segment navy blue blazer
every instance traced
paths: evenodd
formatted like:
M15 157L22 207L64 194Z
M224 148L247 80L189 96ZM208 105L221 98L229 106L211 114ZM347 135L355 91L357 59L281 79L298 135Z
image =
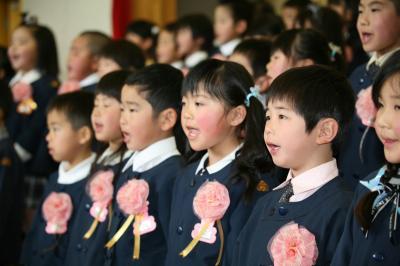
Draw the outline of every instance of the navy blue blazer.
M359 154L359 152L361 139L366 129L358 116L354 114L349 130L349 134L346 134L344 141L339 154L338 165L341 176L344 176L349 185L354 189L360 179L362 179L370 173L383 165L384 161L383 147L377 136L374 128L369 128L362 147L362 161ZM350 77L350 82L356 96L359 93L361 89L364 89L373 84L373 74L366 70L366 63L356 68Z
M77 208L77 221L71 229L71 233L67 251L66 259L64 265L69 265L73 266L78 265L101 265L104 261L104 256L101 255L104 253L104 247L108 239L108 230L110 221L107 214L106 220L103 222L98 224L96 230L88 240L84 239L83 237L90 227L94 220L94 219L89 212L93 203L87 192L82 196L82 200ZM115 183L121 176L117 176L127 160L126 160L118 164L111 166L94 165L93 173L94 173L100 170L112 170L116 176L113 178ZM114 190L115 195L117 191Z
M283 226L291 222L294 222L302 226L315 235L319 254L315 265L329 265L337 246L345 221L346 214L351 201L352 194L347 187L342 179L337 177L330 181L309 197L304 200L299 202L279 203L279 199L281 198L284 188L270 192L261 199L259 201L253 211L247 223L243 229L236 243L233 262L234 266L273 265L273 262L269 254L267 249L269 242L277 231Z
M5 265L18 264L19 255L22 242L22 231L23 209L23 166L13 147L12 141L8 138L0 139L0 208L1 212L0 217L0 265Z
M57 183L58 173L54 173L50 178L45 190L40 206L36 213L32 227L25 240L21 257L21 263L25 265L30 265L34 266L45 265L53 266L58 265L64 265L67 247L70 236L70 228L73 228L76 218L76 211L75 207L67 226L68 230L65 234L58 236L45 233L46 221L44 220L41 208L44 201L51 192L64 192L69 194L71 198L73 206L78 206L84 193L87 180L86 178L73 184L67 185Z
M97 83L94 84L82 87L81 86L81 90L94 93L95 90L97 86Z
M129 180L133 178L138 178L143 179L148 182L150 190L148 199L149 203L149 215L154 216L157 226L156 230L141 236L140 257L138 260L133 260L133 230L131 225L111 250L105 249L105 257L104 265L141 265L156 266L164 264L167 248L167 243L166 243L170 217L170 210L172 195L172 191L175 179L181 168L181 156L172 156L158 165L146 171L140 173L129 170L125 171L118 181L116 187L116 191ZM114 213L109 234L107 240L111 239L125 221L126 217L114 201Z
M53 161L48 153L45 138L47 132L46 117L46 109L49 102L57 93L57 89L59 84L55 78L44 74L41 78L31 84L33 91L33 98L37 105L37 109L33 111L30 115L23 115L16 112L17 104L14 104L6 124L10 136L14 143L16 142L32 155L31 159L25 163L25 169L28 175L41 176L48 176L56 170L57 164Z
M354 198L348 213L347 216L344 230L331 265L335 265L339 266L344 265L350 265L354 266L363 265L400 265L400 245L395 246L391 243L389 237L389 227L390 211L392 207L392 204L388 204L377 217L372 224L367 236L367 238L362 230L360 225L354 215L354 209L363 196L364 196L371 191L363 185L359 184L355 192ZM376 176L377 172L374 172L364 180L371 180ZM397 239L400 239L400 229L395 232ZM400 223L398 220L397 224L397 228L400 228Z
M251 202L245 203L243 199L243 195L245 188L244 182L238 182L234 184L229 180L233 169L233 163L231 163L216 173L210 174L206 173L202 176L194 174L200 161L198 161L187 166L183 171L181 175L177 178L174 189L168 240L168 251L165 265L170 266L189 265L193 266L202 265L215 265L221 244L218 233L216 242L213 244L199 242L195 248L184 258L178 254L192 241L191 233L196 223L200 223L199 218L193 213L193 200L198 189L207 180L215 180L226 185L228 189L230 198L230 206L221 221L225 237L224 242L223 260L225 265L230 265L230 260L233 250L233 244L239 233L246 222L257 199L265 194L264 192L256 192ZM269 189L271 189L278 183L275 179L265 176L264 179Z

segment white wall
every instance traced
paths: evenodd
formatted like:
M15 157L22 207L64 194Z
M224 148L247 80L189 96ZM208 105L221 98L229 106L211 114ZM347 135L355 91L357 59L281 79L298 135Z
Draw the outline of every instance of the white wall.
M111 0L24 0L23 3L22 10L38 17L40 23L51 28L55 34L58 50L61 73L60 79L63 79L66 75L66 60L71 42L81 31L88 30L99 30L111 35Z

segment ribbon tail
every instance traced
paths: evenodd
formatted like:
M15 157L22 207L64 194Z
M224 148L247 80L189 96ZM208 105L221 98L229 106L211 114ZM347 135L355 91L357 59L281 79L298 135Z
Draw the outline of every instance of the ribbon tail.
M142 220L142 216L140 215L138 215L135 220L134 229L134 245L133 258L134 260L138 260L140 255L140 239L141 241L140 232L140 225Z
M180 254L180 256L185 257L192 251L199 241L201 237L206 231L209 226L210 223L208 221L201 229L199 233L188 245Z
M223 253L224 243L224 234L222 225L220 220L217 220L217 225L218 231L220 238L220 247L218 257L215 266L219 266L220 265Z
M89 229L85 234L83 238L87 240L88 239L92 236L95 231L97 227L99 222L97 218L95 218Z
M125 232L128 228L129 226L132 222L135 216L130 214L124 223L120 228L114 235L111 239L112 240L109 240L105 246L106 247L109 249L112 248Z

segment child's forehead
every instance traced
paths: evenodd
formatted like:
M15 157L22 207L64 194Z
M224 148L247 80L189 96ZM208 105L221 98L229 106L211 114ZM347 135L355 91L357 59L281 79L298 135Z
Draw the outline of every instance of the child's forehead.
M67 115L65 111L66 110L57 109L53 109L48 112L47 117L48 122L57 123L68 122Z
M274 109L279 109L291 111L294 111L294 107L292 102L287 99L283 98L282 99L278 98L267 99L267 110Z
M400 97L400 71L389 78L383 83L383 87L381 91L381 95L382 93L391 94L387 96L389 96Z

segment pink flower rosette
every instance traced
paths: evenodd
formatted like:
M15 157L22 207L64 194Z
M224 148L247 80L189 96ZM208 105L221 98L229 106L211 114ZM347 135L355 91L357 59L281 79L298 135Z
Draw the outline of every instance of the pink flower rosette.
M217 181L206 181L198 190L194 198L193 203L194 212L202 222L196 224L191 234L193 238L192 242L181 252L181 256L186 257L196 245L200 241L211 244L215 243L217 230L214 226L216 222L221 240L220 255L217 262L218 265L222 255L223 241L223 235L222 226L220 221L223 217L229 206L230 200L228 189L222 184Z
M42 210L43 216L47 224L45 229L46 233L51 234L64 234L67 230L67 224L71 216L73 208L72 203L70 196L66 193L60 193L52 192L45 200L42 206Z
M79 81L72 80L68 80L68 81L63 82L59 89L58 90L58 95L59 95L76 91L80 90L80 85Z
M315 264L318 257L318 250L315 236L310 231L294 222L290 222L279 229L271 239L268 245L268 251L273 261L275 266L310 266Z
M110 170L106 171L100 171L94 175L88 186L88 193L91 198L93 202L92 206L90 210L90 215L95 219L89 229L84 236L85 239L89 239L94 232L99 222L104 222L109 212L108 208L112 199L114 189L113 184L114 173Z
M355 105L356 111L357 114L363 124L364 125L368 127L373 127L374 120L377 112L377 110L372 99L372 86L362 90L358 93L358 98Z
M133 226L133 231L135 239L134 244L134 250L133 259L139 259L140 245L140 235L151 232L156 229L156 225L154 217L148 215L148 208L149 202L147 201L149 194L149 185L144 179L132 179L119 189L117 196L117 202L120 209L128 216L125 222L113 237L106 245L107 248L111 248L119 239L128 228L131 223L135 219Z
M17 106L17 112L24 115L28 115L32 113L33 111L37 109L37 104L33 99L33 89L31 85L23 82L17 82L11 89L13 97L14 102L19 103Z

